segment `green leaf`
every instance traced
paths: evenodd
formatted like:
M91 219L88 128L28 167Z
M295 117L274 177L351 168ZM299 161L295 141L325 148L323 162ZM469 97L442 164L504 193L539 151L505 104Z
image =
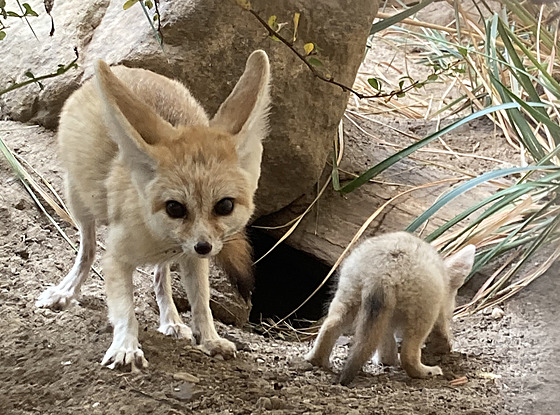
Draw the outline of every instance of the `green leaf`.
M267 23L274 31L278 31L279 26L277 22L277 16L275 15L271 15L268 19Z
M320 60L315 57L309 57L307 60L307 62L313 66L320 67L324 66L324 64Z
M27 77L32 79L35 78L34 74L30 71L28 71L23 75L27 76Z
M6 36L6 32L2 31L0 31L0 40L3 40Z
M402 98L406 96L406 93L402 92L400 92L396 94L397 99L398 98Z
M123 8L123 10L127 10L128 9L138 2L140 0L128 0L124 3Z
M22 5L25 10L25 12L24 16L33 16L37 17L38 15L31 7L28 3L23 3Z
M432 81L432 82L437 80L438 79L438 75L434 73L435 74L430 74L427 78L428 81Z
M6 6L6 1L4 0L0 0L0 8L5 8Z
M11 11L7 11L6 14L8 16L15 17L19 17L17 18L21 17L18 13Z
M150 0L145 0L144 2L145 6L149 9L152 9L153 7L153 2Z
M381 82L376 78L370 78L366 80L372 88L378 91L382 90L381 89Z
M251 4L249 0L236 0L234 1L238 4L237 5L246 10L251 10Z
M154 22L158 21L159 19L159 15L160 14L156 13L152 16L154 17L152 18Z

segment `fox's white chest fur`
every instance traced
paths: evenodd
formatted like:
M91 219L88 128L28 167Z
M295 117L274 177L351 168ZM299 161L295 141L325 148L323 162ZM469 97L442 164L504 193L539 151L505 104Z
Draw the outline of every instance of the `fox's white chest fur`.
M429 334L433 331L439 351L450 351L449 323L452 317L457 291L472 268L475 250L471 244L444 261L432 246L413 235L403 232L382 235L366 240L347 257L341 267L337 290L313 348L305 357L313 364L328 367L330 353L338 336L350 327L354 330L354 343L339 379L342 384L348 384L376 350L381 363L395 365L398 359L395 332L402 336L401 364L411 377L425 377L441 374L441 368L424 366L420 361L420 349Z

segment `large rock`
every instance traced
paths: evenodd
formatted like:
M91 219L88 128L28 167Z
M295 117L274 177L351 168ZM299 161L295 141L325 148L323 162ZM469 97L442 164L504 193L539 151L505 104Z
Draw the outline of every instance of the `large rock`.
M340 88L316 79L285 45L271 40L255 18L230 1L207 0L162 1L160 5L165 51L161 50L139 4L124 12L122 7L124 0L85 2L78 0L56 1L52 12L57 29L53 37L49 39L50 19L44 13L38 18L29 18L40 40L36 41L22 22L16 21L8 31L8 36L0 44L0 52L4 59L0 72L0 79L21 78L23 72L31 70L36 76L72 59L74 45L80 50L79 68L59 77L44 82L45 89L41 91L33 85L6 95L2 105L4 115L17 120L35 122L54 129L62 103L71 92L90 75L93 62L101 58L110 63L142 67L182 80L210 113L214 113L242 73L247 56L253 50L259 48L266 50L270 57L273 75L272 93L271 132L265 144L262 174L257 199L258 215L272 212L289 204L316 182L323 168L348 97ZM351 86L361 61L369 28L378 8L377 0L289 0L282 2L254 0L251 7L265 19L275 14L280 22L290 23L282 33L290 38L294 12L301 13L296 47L301 51L305 42L315 42L320 48L320 58L337 81ZM30 1L35 10L43 12L41 1Z

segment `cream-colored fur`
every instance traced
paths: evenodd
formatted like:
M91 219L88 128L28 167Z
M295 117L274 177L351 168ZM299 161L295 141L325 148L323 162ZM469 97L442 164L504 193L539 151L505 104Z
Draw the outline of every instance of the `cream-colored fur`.
M250 250L245 248L244 228L254 210L253 198L259 180L263 138L266 134L269 101L269 65L267 55L262 51L254 51L249 58L244 73L232 92L211 120L183 84L146 70L123 67L111 68L101 60L97 65L95 79L87 82L69 98L63 109L59 130L60 157L66 170L66 192L71 212L80 230L80 248L74 267L59 284L46 290L36 303L41 307L64 308L74 302L94 260L96 222L108 224L107 250L102 260L110 320L114 327L113 341L102 362L112 368L130 364L133 368L146 366L147 362L138 342L138 324L134 313L132 273L141 264L155 264L154 286L160 311L160 332L176 337L193 337L205 352L230 357L235 354L235 344L218 336L214 326L209 304L208 260L231 242L236 248L223 250L228 255L234 252L250 255ZM183 270L182 280L187 292L193 315L193 332L183 323L172 300L169 267L169 262L178 262ZM234 263L240 273L248 260L224 259L224 263Z
M313 348L304 358L313 364L328 368L330 353L337 339L343 332L354 331L353 345L338 381L344 385L350 383L361 368L377 349L379 363L395 365L398 359L395 333L403 337L400 358L402 366L411 377L421 378L443 374L441 368L425 366L421 362L421 348L430 333L434 339L434 352L447 352L451 350L451 336L449 326L452 316L457 291L472 268L475 251L473 244L468 246L444 261L432 246L415 236L405 232L397 232L374 237L363 242L346 258L341 267L337 290Z

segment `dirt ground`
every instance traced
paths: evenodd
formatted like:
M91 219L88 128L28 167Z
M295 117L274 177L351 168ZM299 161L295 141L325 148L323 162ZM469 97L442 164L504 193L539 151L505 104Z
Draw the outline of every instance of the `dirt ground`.
M61 279L72 264L74 252L34 204L3 158L0 162L0 180L3 190L0 194L0 351L0 414L189 414L432 414L557 414L559 384L552 360L559 350L558 339L558 266L505 306L505 316L496 320L489 311L454 321L455 341L453 354L442 358L426 356L427 363L441 363L445 376L430 380L412 380L399 368L382 368L370 362L349 389L332 384L333 375L305 364L300 358L311 344L279 341L218 324L218 331L238 344L238 357L231 361L208 357L187 342L170 339L157 332L157 309L149 276L136 275L136 311L140 324L140 341L151 366L141 373L124 373L103 368L99 363L111 340L111 329L107 321L102 281L94 275L85 285L78 305L62 313L36 308L33 303L42 290ZM53 134L36 127L3 121L0 131L5 141L50 181L58 191L61 187L61 172L55 159ZM341 338L334 354L334 371L339 370L348 349L348 339ZM464 376L469 379L464 385L453 386L448 381ZM75 243L77 234L71 227L64 227Z

